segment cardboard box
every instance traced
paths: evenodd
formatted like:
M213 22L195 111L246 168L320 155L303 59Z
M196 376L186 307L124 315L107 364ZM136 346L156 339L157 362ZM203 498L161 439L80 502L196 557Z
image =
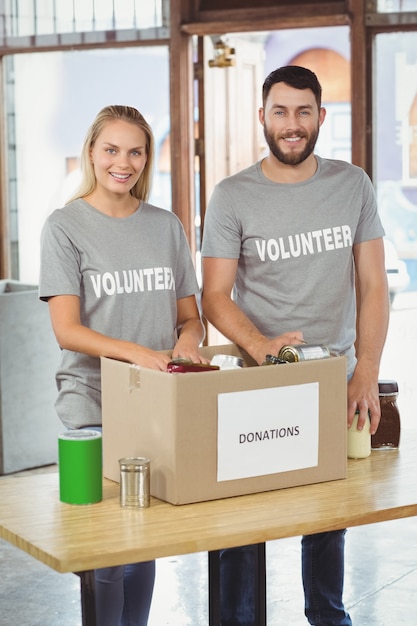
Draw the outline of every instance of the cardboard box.
M174 374L147 369L102 357L103 460L105 477L119 482L119 458L131 456L148 456L151 460L151 495L174 504L183 504L345 478L347 470L346 442L347 438L346 416L347 404L346 359L339 357L278 365L258 367L233 344L203 348L203 352L209 359L215 354L233 354L245 358L245 367L237 370Z

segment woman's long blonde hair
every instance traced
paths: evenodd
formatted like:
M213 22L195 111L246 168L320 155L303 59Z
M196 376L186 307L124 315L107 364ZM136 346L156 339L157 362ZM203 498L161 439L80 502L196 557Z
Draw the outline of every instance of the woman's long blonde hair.
M88 195L93 192L96 186L96 178L93 165L90 158L90 152L103 128L110 122L117 120L121 120L135 125L144 131L146 138L146 148L147 160L143 171L139 179L130 192L136 199L147 201L149 197L151 186L154 156L154 138L151 128L145 119L139 111L133 107L118 105L111 105L104 108L100 111L91 125L86 135L83 145L81 156L81 171L82 179L79 187L77 191L66 203Z

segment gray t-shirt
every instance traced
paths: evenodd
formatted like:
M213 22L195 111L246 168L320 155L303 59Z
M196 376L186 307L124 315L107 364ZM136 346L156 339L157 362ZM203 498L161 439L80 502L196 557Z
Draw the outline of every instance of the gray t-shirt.
M187 240L180 221L174 214L143 202L135 213L125 218L112 218L98 211L83 200L79 199L52 213L45 223L42 234L39 296L43 301L54 295L75 295L80 297L81 317L82 324L108 336L134 342L156 350L171 349L176 343L177 299L198 293L198 286ZM101 424L100 371L100 359L63 349L61 362L56 377L58 389L57 412L64 424L71 428L76 428Z
M206 213L201 256L239 259L233 299L262 333L271 338L287 331L302 330L307 343L327 344L332 350L348 355L348 372L352 374L355 364L354 350L356 310L352 245L385 235L377 211L375 196L371 181L362 169L344 162L317 157L318 167L315 175L306 181L295 184L282 184L273 182L264 176L259 162L219 183L215 188Z

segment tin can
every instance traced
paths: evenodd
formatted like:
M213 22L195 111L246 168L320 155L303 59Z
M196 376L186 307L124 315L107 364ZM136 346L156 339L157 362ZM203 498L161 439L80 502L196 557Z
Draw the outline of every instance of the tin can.
M150 459L143 457L127 457L119 460L120 470L120 507L141 508L149 507L150 503Z
M280 350L278 356L281 359L288 362L295 362L327 358L331 356L329 348L323 345L315 345L303 344L301 345L293 345L283 346Z
M243 367L243 359L237 356L225 354L217 354L212 357L210 364L218 366L221 370L228 369L238 369Z
M285 364L289 361L287 361L274 355L268 354L265 356L265 360L262 364L263 366L281 364Z

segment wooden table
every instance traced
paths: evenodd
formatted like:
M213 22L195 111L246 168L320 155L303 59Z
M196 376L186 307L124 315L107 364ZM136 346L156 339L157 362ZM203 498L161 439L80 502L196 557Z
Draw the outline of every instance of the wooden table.
M9 477L0 479L0 536L58 572L74 572L80 574L83 618L84 626L94 626L96 617L89 613L94 595L92 587L92 571L97 568L181 554L208 551L248 544L259 544L271 540L414 516L417 512L417 431L411 430L402 432L400 451L375 451L366 459L348 461L348 479L176 507L153 498L149 509L137 510L124 509L119 506L119 484L104 480L103 501L95 505L77 506L64 504L59 501L58 477L57 473L17 477Z

